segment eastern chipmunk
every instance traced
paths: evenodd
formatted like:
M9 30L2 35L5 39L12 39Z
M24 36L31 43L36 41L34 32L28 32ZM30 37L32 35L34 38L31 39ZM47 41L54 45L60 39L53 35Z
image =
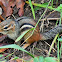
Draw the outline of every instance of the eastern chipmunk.
M17 37L21 35L21 34L27 30L31 29L31 28L35 27L36 23L33 19L26 17L21 17L15 20L15 21L11 19L6 20L0 23L0 33L5 34L10 38L14 40L15 41ZM23 47L24 49L32 43L39 40L45 40L52 39L56 34L61 32L62 30L62 25L58 25L58 26L43 34L40 34L39 29L38 25L36 28L36 29L33 34L26 42L26 43ZM23 36L24 40L28 37L29 37L32 32L33 31L28 31L30 32L26 33L24 37Z

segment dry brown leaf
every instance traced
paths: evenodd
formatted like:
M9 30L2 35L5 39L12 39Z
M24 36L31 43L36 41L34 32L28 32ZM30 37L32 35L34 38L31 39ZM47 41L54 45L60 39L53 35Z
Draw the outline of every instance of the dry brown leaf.
M9 48L2 48L4 49L0 49L0 53L1 53L8 49Z
M0 6L2 7L3 11L4 11L2 15L4 15L5 17L6 13L6 8L4 4L3 3L5 2L2 2L3 0L2 1L0 0Z
M4 49L0 49L0 53L1 53L8 49L9 48L2 48ZM0 43L0 47L6 45L6 43Z
M12 58L11 57L10 62L27 62L25 61L24 60L19 58L20 59L16 59Z
M19 16L21 16L25 13L24 12L23 8L25 4L23 1L23 0L16 0L16 5L19 10L19 13L18 11ZM21 9L19 9L19 8L20 8Z
M1 22L5 20L0 14L0 18Z
M3 14L4 17L6 17L10 16L13 12L13 8L16 4L17 9L19 9L19 13L18 11L19 16L22 16L24 13L24 9L23 11L24 4L25 4L23 0L0 0L0 5L3 9L4 13Z

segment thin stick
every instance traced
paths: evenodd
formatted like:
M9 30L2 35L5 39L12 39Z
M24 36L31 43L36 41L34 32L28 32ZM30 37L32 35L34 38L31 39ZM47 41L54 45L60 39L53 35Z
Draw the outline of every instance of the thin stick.
M12 13L13 18L16 19L14 15Z
M50 46L47 42L43 41L49 46L50 48ZM56 51L57 52L55 48L52 47L52 49Z
M57 38L59 34L57 34L54 39L51 45L49 50L48 55L49 56L53 46L56 41Z
M3 20L5 20L1 15L0 14L0 19Z

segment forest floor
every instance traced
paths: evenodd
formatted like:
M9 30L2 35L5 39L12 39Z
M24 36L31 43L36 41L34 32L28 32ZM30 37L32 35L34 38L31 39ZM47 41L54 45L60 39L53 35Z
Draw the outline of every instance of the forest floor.
M35 55L35 56L43 56L46 57L48 55L48 52L52 43L53 39L50 40L42 41L41 40L37 42L36 45L34 46L35 43L31 44L26 50L33 54L33 55ZM54 12L51 15L50 12L53 12L51 10L48 9L47 12L44 14L44 16L41 18L44 19L46 16L47 18L51 18L50 20L47 21L47 20L44 21L44 24L46 24L46 25L44 25L44 27L43 27L43 31L41 30L40 33L45 33L45 32L48 32L50 29L54 28L56 24L56 22L57 20L52 20L52 18L59 18L60 16L59 16L60 14L58 12ZM30 6L28 4L25 4L25 6L24 6L24 15L23 16L31 17L33 19L33 15L32 15L32 12ZM35 22L37 22L39 19L40 17L43 13L45 11L45 8L41 8L40 9L35 11ZM27 54L20 51L17 51L15 53L16 56L18 56L18 57L23 57L23 59L28 60L32 58ZM53 48L50 55L51 57L57 57L57 44L55 44L54 49ZM35 3L39 3L40 4L40 3L46 2L46 1L43 0L41 1L41 0L34 0ZM41 26L42 22L41 20L38 25L39 25L39 28L41 28L40 26ZM14 14L16 18L18 18L18 14ZM9 49L9 51L10 53L13 52L12 49ZM47 3L49 0L47 0ZM50 15L48 16L49 13ZM16 8L14 9L15 10ZM48 22L49 22L49 25ZM35 8L35 6L34 7ZM10 41L12 41L10 40ZM48 16L48 17L47 16ZM7 41L7 40L6 40ZM8 52L8 51L7 51Z

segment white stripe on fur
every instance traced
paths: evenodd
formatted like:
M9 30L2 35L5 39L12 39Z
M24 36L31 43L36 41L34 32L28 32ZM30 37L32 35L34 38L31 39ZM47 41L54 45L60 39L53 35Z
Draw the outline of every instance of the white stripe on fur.
M21 30L26 27L33 28L35 28L33 26L29 25L24 25L19 29Z

